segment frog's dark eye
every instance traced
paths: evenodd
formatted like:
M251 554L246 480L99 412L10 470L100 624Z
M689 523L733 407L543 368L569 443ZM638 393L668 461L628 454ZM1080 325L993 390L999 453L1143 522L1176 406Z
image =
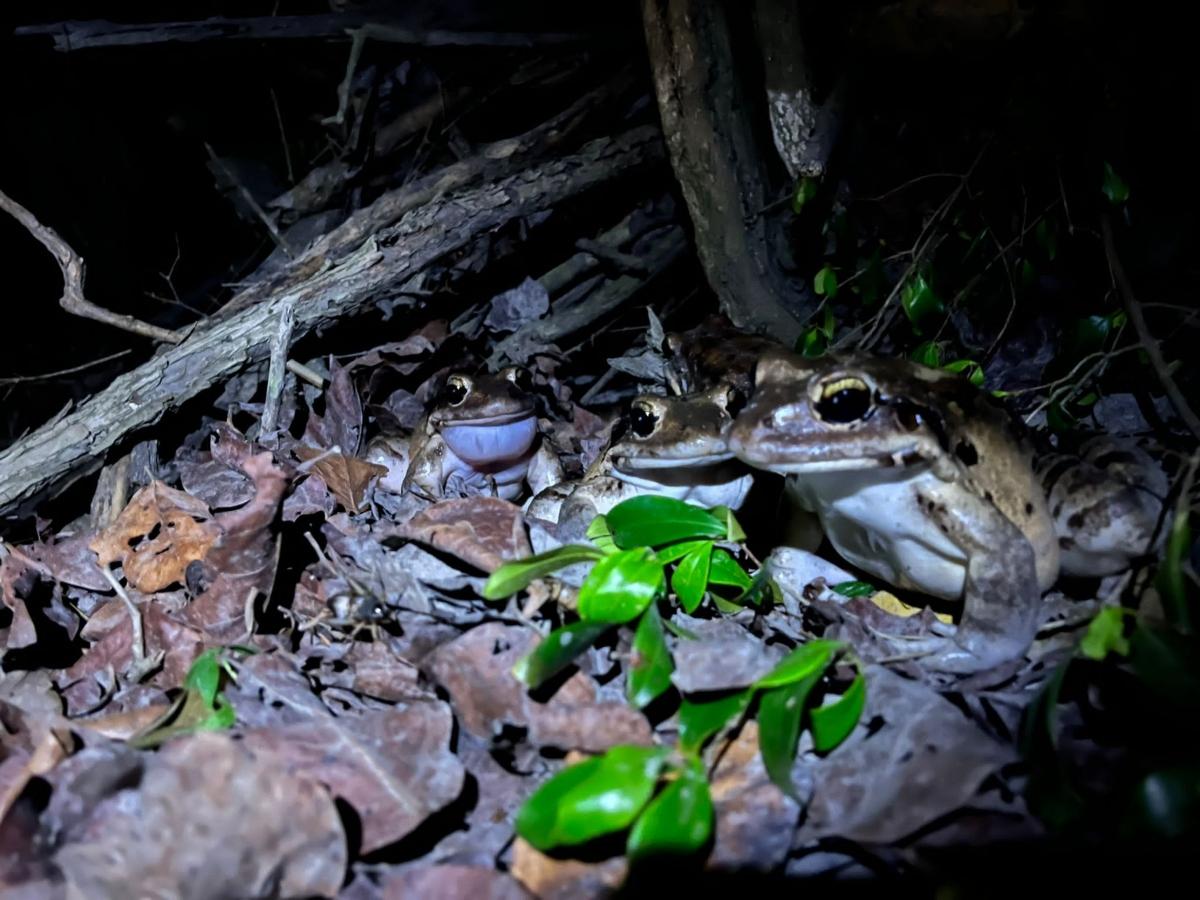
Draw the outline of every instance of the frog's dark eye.
M527 393L532 391L534 386L532 376L527 368L515 366L506 370L506 376L508 381L520 391Z
M872 408L871 391L868 385L857 377L839 377L822 385L819 396L815 403L815 411L823 421L840 424L848 424L865 418Z
M441 393L441 401L450 406L459 406L465 401L471 390L470 380L462 376L452 375L448 379Z
M744 408L746 404L746 398L744 393L740 390L734 387L729 387L724 396L724 404L725 410L731 418L735 418Z
M648 404L635 402L630 409L629 420L630 428L635 436L645 438L653 434L659 424L659 417Z

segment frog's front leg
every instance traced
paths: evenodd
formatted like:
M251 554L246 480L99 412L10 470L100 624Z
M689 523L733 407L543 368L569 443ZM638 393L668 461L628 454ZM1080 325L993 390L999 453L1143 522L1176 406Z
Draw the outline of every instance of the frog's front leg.
M934 521L967 555L962 616L952 638L936 638L920 643L934 655L922 661L925 667L934 671L967 674L986 670L1021 657L1030 647L1038 629L1041 600L1033 548L1023 534L992 503L962 491L951 504L940 498L922 494L920 500Z
M412 493L427 500L436 501L444 497L447 474L446 470L447 455L451 453L440 435L434 434L414 453L403 481L403 492Z

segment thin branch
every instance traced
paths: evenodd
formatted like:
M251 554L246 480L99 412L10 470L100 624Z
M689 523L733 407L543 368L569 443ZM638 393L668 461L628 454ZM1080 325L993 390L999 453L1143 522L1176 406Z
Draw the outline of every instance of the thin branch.
M12 215L26 230L53 255L63 275L63 292L59 301L60 306L68 312L162 342L176 344L183 340L184 334L147 323L127 315L117 314L91 303L84 295L85 264L82 258L53 230L43 225L24 207L0 190L0 208Z
M277 124L279 130L287 177L289 186L296 184L291 156L282 115L277 96L272 87L269 92L271 97Z
M1200 420L1190 406L1171 375L1157 340L1149 330L1140 305L1137 301L1126 273L1117 255L1110 219L1104 214L1101 223L1105 251L1111 274L1122 299L1125 309L1152 366L1161 383L1168 398L1189 430L1200 441Z
M204 146L212 161L220 170L257 217L262 221L268 233L277 246L286 254L289 259L294 258L294 254L286 239L280 231L272 217L268 215L251 193L215 152L206 141Z
M125 349L101 358L69 368L37 375L0 377L0 384L5 385L50 380L60 377L77 373L103 364L127 355L133 351Z
M294 327L295 297L289 297L280 305L278 328L271 341L269 364L264 410L260 423L260 437L270 437L276 430L285 382L286 364Z

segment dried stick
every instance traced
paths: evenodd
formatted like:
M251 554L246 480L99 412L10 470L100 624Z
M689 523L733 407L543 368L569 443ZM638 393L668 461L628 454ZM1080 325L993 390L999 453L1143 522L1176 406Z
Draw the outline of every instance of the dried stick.
M85 269L84 260L51 229L43 225L24 207L0 190L0 207L14 217L40 243L49 251L59 265L64 280L63 293L59 301L60 306L68 312L162 342L177 344L183 340L184 334L140 321L130 316L113 313L88 301L83 292Z
M206 141L204 145L211 160L235 189L253 212L263 223L269 235L275 243L289 258L293 258L295 254L285 238L279 230L275 222L266 212L251 193L215 152Z
M1111 274L1120 294L1128 316L1136 331L1141 344L1170 401L1184 423L1196 438L1200 441L1200 419L1192 409L1170 373L1158 342L1149 329L1140 306L1136 299L1126 273L1117 255L1110 219L1106 214L1101 222L1105 251Z
M126 349L73 367L36 375L0 377L0 385L5 385L50 380L64 376L78 373L128 355L132 350Z
M295 298L289 298L280 305L278 329L272 338L264 410L260 423L260 436L266 437L272 435L276 430L284 386L287 357L294 327Z

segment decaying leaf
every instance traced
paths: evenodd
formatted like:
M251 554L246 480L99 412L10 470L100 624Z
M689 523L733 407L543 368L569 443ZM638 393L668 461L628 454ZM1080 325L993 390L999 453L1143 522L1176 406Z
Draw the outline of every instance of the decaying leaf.
M198 499L156 480L137 492L112 525L102 531L89 545L104 566L120 562L127 582L141 592L152 593L184 581L184 573L190 563L203 559L220 534L220 529L213 521L207 505Z
M361 512L366 501L367 494L374 480L388 473L387 468L344 453L330 453L299 445L294 451L304 461L316 459L311 470L321 478L344 508L353 513Z
M172 896L203 900L233 897L336 896L347 862L345 836L332 797L316 784L282 771L269 760L259 760L225 734L205 733L173 741L157 753L132 758L141 763L141 777L110 783L110 795L99 797L54 859L78 897Z
M302 440L310 446L331 449L336 447L343 453L352 456L358 451L362 430L363 415L361 402L355 389L348 369L332 361L330 368L330 383L324 394L325 411L323 416L310 414Z
M492 572L507 560L533 554L525 533L520 508L507 501L490 497L471 497L439 501L396 528L389 533L430 545L486 572Z

